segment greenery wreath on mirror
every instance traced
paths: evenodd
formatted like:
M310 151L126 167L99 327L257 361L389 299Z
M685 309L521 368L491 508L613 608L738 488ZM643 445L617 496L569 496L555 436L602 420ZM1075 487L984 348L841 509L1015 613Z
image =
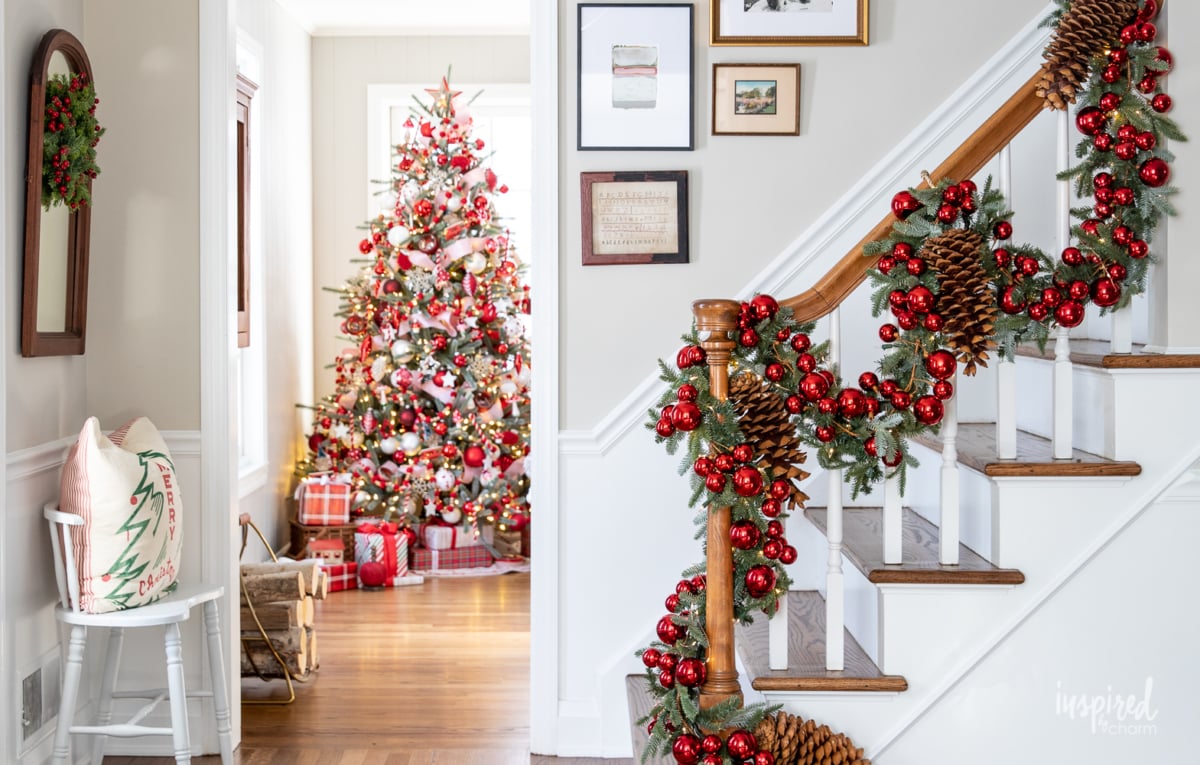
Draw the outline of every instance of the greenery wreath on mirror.
M72 210L91 203L90 183L101 171L96 162L96 147L105 130L97 121L95 113L99 100L86 72L53 75L47 82L43 129L43 154L41 196L42 205L47 210L56 205L65 205Z

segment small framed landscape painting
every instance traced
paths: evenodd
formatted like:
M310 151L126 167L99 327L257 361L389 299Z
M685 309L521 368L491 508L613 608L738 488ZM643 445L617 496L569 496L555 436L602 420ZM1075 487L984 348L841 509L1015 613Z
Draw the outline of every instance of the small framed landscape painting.
M713 64L712 105L712 135L799 135L800 121L800 64Z

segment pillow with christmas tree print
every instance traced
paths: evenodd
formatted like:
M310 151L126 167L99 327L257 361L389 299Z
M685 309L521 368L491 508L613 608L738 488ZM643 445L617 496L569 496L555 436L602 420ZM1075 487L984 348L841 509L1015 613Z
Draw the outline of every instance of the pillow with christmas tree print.
M163 438L148 418L138 417L106 437L96 417L88 418L63 468L59 509L82 516L84 525L70 527L79 577L80 608L87 613L105 613L149 604L175 589L181 551L181 499L173 463Z

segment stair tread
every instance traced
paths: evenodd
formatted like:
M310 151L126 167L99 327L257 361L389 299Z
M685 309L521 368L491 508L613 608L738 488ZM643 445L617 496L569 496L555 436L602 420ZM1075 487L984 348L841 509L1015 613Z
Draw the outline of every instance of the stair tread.
M1014 585L1024 583L1024 574L1018 570L998 568L966 545L959 543L959 565L942 565L939 560L938 528L913 510L905 508L902 515L903 564L887 564L883 563L882 508L843 508L843 550L846 557L875 584L981 584ZM804 513L824 534L827 530L827 508L809 508Z
M761 613L752 624L737 626L737 642L742 659L753 688L760 691L856 691L899 692L907 689L907 682L903 676L883 674L849 632L845 631L844 670L830 671L825 669L825 600L817 591L790 591L788 595L789 642L787 670L772 670L769 666L769 622Z
M1194 368L1200 367L1200 354L1178 354L1147 352L1144 344L1133 344L1130 354L1115 354L1110 351L1110 340L1076 339L1072 338L1070 342L1070 359L1072 363L1084 366L1108 369L1139 369ZM1021 344L1015 352L1020 356L1050 360L1054 360L1054 342L1049 342L1043 352L1036 344Z
M639 762L649 738L646 726L637 724L638 720L649 714L654 702L653 698L647 686L644 674L631 674L626 676L626 687L634 757L633 762ZM643 765L673 765L674 757L660 758L656 757L647 760Z
M956 444L959 462L986 475L994 477L1093 477L1108 476L1131 477L1141 474L1141 467L1137 462L1114 460L1077 449L1073 450L1070 459L1054 459L1052 442L1048 439L1022 430L1017 431L1017 459L1001 459L997 456L995 438L996 423L959 423ZM940 437L932 434L924 434L912 438L915 442L939 452L943 449Z

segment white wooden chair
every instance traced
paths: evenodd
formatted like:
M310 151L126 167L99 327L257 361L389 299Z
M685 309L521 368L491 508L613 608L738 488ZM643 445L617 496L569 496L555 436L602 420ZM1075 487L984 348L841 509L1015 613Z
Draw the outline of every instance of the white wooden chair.
M233 764L231 726L217 604L225 589L219 585L180 584L172 594L151 604L103 614L89 614L79 609L79 582L70 527L83 525L81 516L59 511L56 503L47 504L43 511L50 527L60 604L56 611L57 620L72 627L63 678L59 715L51 762L66 763L70 754L70 734L94 734L91 764L101 764L106 736L133 737L152 735L172 735L175 760L180 763L191 762L187 707L187 697L213 698L222 764ZM164 626L167 679L167 689L114 691L121 657L124 629ZM77 703L88 627L108 627L110 632L94 725L77 725L72 722ZM212 690L187 693L185 683L180 624L189 618L193 607L202 603ZM149 700L128 721L111 723L112 700L127 698ZM140 723L163 700L169 700L172 721L169 728L145 726Z

